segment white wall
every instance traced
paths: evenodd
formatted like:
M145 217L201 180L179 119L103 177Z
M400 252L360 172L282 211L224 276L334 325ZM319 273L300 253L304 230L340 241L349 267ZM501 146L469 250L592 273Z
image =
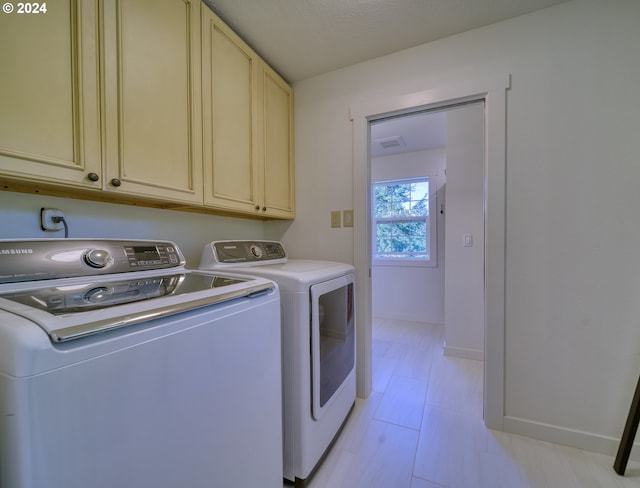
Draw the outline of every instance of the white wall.
M446 156L447 176L446 215L447 227L445 245L447 260L445 275L445 351L447 355L479 360L484 359L484 193L484 103L478 102L447 111L447 147ZM471 236L470 246L465 246L464 236Z
M69 226L69 238L98 238L149 239L168 240L176 242L185 255L187 266L194 268L198 267L203 246L210 241L220 239L253 239L263 237L262 222L257 221L159 209L75 200L53 197L7 192L0 192L0 239L17 238L54 238L64 237L64 232L45 232L40 229L40 207L51 207L63 211Z
M303 256L308 248L325 258L349 261L353 258L353 236L347 229L329 230L330 210L353 207L353 151L350 107L377 99L418 92L486 74L512 74L512 85L507 98L506 279L505 428L588 448L612 452L617 445L640 367L640 261L637 250L640 237L638 221L640 168L640 98L636 95L640 82L640 3L635 0L576 0L564 4L296 83L296 160L298 209L296 222L275 230L295 253Z
M372 314L376 317L444 324L444 271L445 267L444 240L445 231L444 218L438 211L440 203L444 203L444 193L446 154L444 148L436 149L371 158L371 180L375 181L426 176L431 176L432 192L436 192L436 205L430 210L436 213L436 233L438 240L436 247L437 267L413 266L372 266Z

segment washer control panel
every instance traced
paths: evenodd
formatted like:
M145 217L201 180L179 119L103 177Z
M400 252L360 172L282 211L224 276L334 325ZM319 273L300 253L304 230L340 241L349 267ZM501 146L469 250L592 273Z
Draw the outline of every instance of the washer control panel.
M136 271L158 270L183 266L185 262L184 258L177 246L172 242L165 241L69 239L43 239L39 240L0 240L0 284L27 281L76 277Z

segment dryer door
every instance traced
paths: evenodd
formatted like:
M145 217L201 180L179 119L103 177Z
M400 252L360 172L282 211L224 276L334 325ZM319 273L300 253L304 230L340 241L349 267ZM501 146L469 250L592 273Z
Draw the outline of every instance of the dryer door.
M312 414L316 420L320 419L343 387L348 376L355 369L355 326L354 277L350 274L345 276L316 284L311 286L311 336Z

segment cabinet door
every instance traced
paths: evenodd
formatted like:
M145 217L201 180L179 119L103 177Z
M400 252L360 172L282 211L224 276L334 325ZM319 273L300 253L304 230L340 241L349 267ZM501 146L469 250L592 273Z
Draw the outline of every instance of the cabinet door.
M202 203L201 171L202 167L201 144L200 53L200 4L198 0L105 0L104 17L105 100L106 190L118 191L128 195L148 196L165 200Z
M0 170L1 174L27 180L68 184L75 186L100 187L100 182L91 181L86 175L93 172L99 179L101 165L98 79L97 1L58 0L44 13L20 14L16 12L0 14Z
M294 173L293 150L293 95L291 87L285 82L268 66L264 65L262 81L262 105L263 127L262 150L264 161L263 177L264 181L264 192L263 207L267 210L263 213L270 217L287 218L294 218Z
M203 8L202 41L203 57L204 164L204 204L219 208L251 214L259 214L261 200L258 168L255 162L257 133L256 68L257 58L254 52L209 9Z

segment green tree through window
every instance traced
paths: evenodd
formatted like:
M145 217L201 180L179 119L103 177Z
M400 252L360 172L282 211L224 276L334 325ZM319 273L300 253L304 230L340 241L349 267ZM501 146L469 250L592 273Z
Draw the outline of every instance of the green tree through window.
M430 182L428 177L417 179L385 181L373 183L374 251L374 259L405 259L430 260L431 256L430 241Z

